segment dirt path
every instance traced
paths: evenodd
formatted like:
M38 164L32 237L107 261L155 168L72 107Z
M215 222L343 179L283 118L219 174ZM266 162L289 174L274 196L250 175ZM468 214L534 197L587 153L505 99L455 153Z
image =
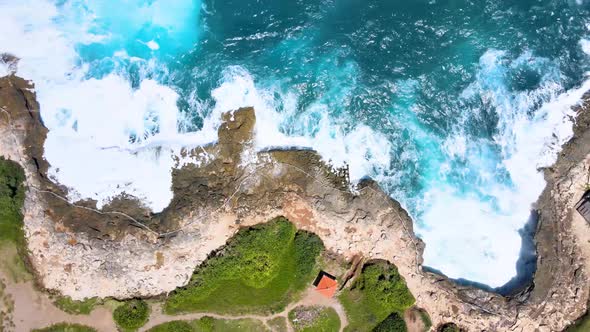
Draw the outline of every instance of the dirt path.
M334 309L340 318L341 324L340 332L348 325L347 317L343 307L340 303L336 298L328 298L322 295L318 292L312 287L309 287L304 294L304 295L300 301L290 304L280 315L284 314L284 318L285 316L288 320L288 312L298 306L315 306L330 307Z
M266 321L268 317L267 316L253 315L224 315L212 313L197 313L178 315L173 315L173 316L162 313L162 309L160 305L152 306L152 313L149 320L147 324L142 327L139 331L146 331L155 326L168 322L172 321L181 320L185 321L196 320L205 317L211 317L217 319L233 320L244 319L253 319L262 321L268 328Z
M419 316L418 312L411 308L407 310L406 310L404 314L404 320L406 323L408 332L421 332L425 331L426 327L424 323L420 317Z
M48 295L35 289L31 281L15 283L5 272L0 271L0 279L6 286L3 293L12 301L14 310L11 315L14 326L6 331L23 332L29 332L34 329L44 328L59 323L80 324L90 326L101 332L109 332L118 331L112 317L112 311L103 306L96 307L89 315L74 315L66 313L55 306ZM195 320L207 316L219 319L231 320L242 319L253 319L261 321L271 331L268 321L277 317L284 317L287 321L287 328L289 332L294 331L288 321L288 313L296 307L301 306L317 306L334 308L341 321L341 332L348 323L344 308L335 298L327 298L310 287L304 293L300 300L289 305L280 313L265 316L252 314L242 315L224 315L208 312L179 315L170 315L164 314L160 305L153 305L149 322L138 331L146 331L157 325L171 321L180 320Z
M267 328L271 330L268 321L278 317L283 317L288 320L288 313L297 306L313 306L330 307L334 309L340 318L341 324L340 332L349 324L343 306L334 298L328 298L315 291L313 287L309 287L305 292L300 300L289 305L282 312L268 316L248 314L249 315L223 315L211 313L197 313L171 316L163 313L160 306L153 306L149 322L139 331L146 331L157 325L171 321L180 320L195 320L207 316L219 319L233 320L238 319L254 319L262 321ZM291 325L287 324L288 331L293 332Z
M34 329L44 328L54 324L65 322L91 326L101 332L112 332L117 330L113 320L111 311L103 307L99 307L94 310L88 315L72 315L64 312L55 306L49 297L45 294L34 289L32 282L12 283L8 282L4 293L10 296L14 304L14 310L11 314L15 332L29 332Z

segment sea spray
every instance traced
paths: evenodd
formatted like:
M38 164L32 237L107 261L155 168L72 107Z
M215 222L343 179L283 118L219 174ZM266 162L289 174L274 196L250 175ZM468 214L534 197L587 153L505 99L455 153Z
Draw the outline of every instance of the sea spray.
M0 37L1 51L16 55L19 59L18 75L34 81L43 119L49 131L45 146L45 157L51 164L49 176L70 188L69 197L73 200L85 198L95 199L100 207L114 197L123 193L136 196L155 212L161 211L172 199L171 184L172 148L137 150L138 145L176 135L178 122L177 95L174 90L150 78L158 74L155 55L143 39L148 36L160 38L159 55L164 52L168 56L178 51L179 44L196 42L194 38L178 27L177 18L184 18L180 25L189 25L196 20L198 9L193 1L176 1L163 9L160 1L126 3L133 8L121 8L118 2L87 3L83 1L54 2L38 0L17 2L0 1L2 37ZM163 45L170 46L165 51Z

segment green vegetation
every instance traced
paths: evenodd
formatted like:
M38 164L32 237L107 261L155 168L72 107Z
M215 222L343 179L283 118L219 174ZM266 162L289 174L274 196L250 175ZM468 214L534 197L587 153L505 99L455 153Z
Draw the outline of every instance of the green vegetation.
M287 320L283 317L279 316L274 318L267 321L268 325L270 326L272 331L277 332L285 332L288 330L287 327Z
M295 226L284 218L278 218L268 223L241 230L230 240L225 248L209 259L195 271L188 285L173 292L164 304L165 312L169 314L200 311L212 311L222 313L233 313L256 312L263 313L281 311L312 279L317 257L323 249L323 244L318 237L310 233L296 230Z
M165 323L156 326L147 331L151 332L192 332L196 330L193 327L189 322L185 321L173 321Z
M148 320L150 311L149 306L145 301L141 300L131 300L126 302L125 302L114 310L113 315L113 319L121 329L126 330L135 330L139 328L145 324Z
M418 312L423 323L425 327L425 331L428 331L432 325L432 322L430 317L426 310L422 309L417 309Z
M0 305L0 331L3 331L3 325L6 329L12 322L12 316L11 316L14 311L14 302L12 299L10 294L5 294L6 286L0 278L0 303L3 305Z
M313 307L305 307L301 306L296 308L289 312L289 319L293 327L296 332L339 332L341 323L339 317L335 310L331 308Z
M387 318L391 313L396 312L400 315L416 301L408 289L403 278L399 274L396 267L392 264L382 261L367 263L363 268L362 272L352 285L350 289L343 291L339 298L346 311L349 321L346 331L368 331L374 328L381 322Z
M46 328L33 330L33 332L95 332L97 331L93 328L86 326L77 324L59 323Z
M407 327L405 322L403 318L397 313L393 313L375 327L372 331L375 332L407 332Z
M0 268L12 282L18 283L27 281L32 280L32 276L27 269L17 247L13 243L6 241L0 243Z
M22 224L23 217L21 211L24 201L25 192L24 183L25 177L23 169L16 163L0 157L0 261L0 268L15 282L29 281L32 277L27 270L22 258L26 253L26 246Z
M441 327L439 331L442 332L459 332L461 331L458 326L452 323L447 323Z
M567 328L565 332L585 332L590 331L590 314L586 314L586 315L573 325Z
M25 177L23 169L16 163L0 157L0 241L9 241L16 244L22 244L19 242L24 242L24 235L22 227L22 217L21 210L24 200L24 188L23 184Z
M255 332L268 331L268 330L261 321L250 319L237 319L233 320L215 319L207 316L200 319L191 321L174 321L161 324L150 329L149 332Z
M73 300L69 297L66 296L57 298L54 302L55 306L59 308L66 313L87 315L91 313L94 308L103 302L97 297L84 300L85 301L79 301Z

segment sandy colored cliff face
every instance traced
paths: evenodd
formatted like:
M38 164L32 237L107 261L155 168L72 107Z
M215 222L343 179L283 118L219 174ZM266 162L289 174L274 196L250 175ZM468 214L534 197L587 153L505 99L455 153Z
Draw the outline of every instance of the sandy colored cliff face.
M328 249L349 258L356 254L389 260L397 265L419 305L429 312L435 325L451 321L471 331L559 331L585 312L589 291L588 275L590 258L588 226L572 212L572 207L581 195L589 166L590 136L587 120L589 107L582 107L575 138L563 151L569 158L561 157L555 167L547 171L548 186L540 200L541 217L538 235L539 269L532 288L515 298L508 299L481 290L458 286L442 277L421 271L423 244L414 234L411 220L401 206L381 190L374 182L364 181L351 191L343 171L330 169L315 152L297 150L255 152L250 144L255 126L255 114L252 108L241 109L224 119L217 144L193 150L187 149L185 160L191 162L173 172L173 188L175 196L169 207L159 214L152 214L131 197L121 197L100 211L94 209L93 202L70 203L64 200L66 190L46 177L48 164L43 160L42 148L46 133L29 83L13 76L0 79L0 154L19 162L26 170L28 191L25 203L24 220L31 261L40 283L46 288L79 299L97 296L123 298L152 296L169 292L187 282L194 269L212 251L223 245L240 227L265 222L276 216L284 215L299 227L319 235Z

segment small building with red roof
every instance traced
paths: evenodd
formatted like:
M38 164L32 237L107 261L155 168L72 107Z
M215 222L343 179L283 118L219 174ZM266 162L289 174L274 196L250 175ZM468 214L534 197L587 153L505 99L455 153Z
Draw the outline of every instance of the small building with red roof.
M338 283L335 277L323 271L320 271L313 284L315 286L315 290L321 294L329 298L333 297L338 289Z

